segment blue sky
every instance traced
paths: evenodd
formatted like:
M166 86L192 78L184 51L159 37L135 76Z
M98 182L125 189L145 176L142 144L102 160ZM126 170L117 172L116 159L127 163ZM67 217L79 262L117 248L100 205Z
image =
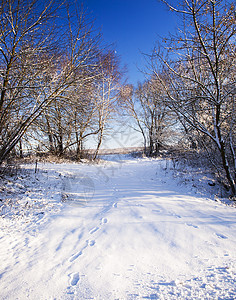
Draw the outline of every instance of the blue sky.
M169 11L164 5L157 0L84 0L84 5L92 14L92 15L96 20L96 26L101 29L106 43L115 45L116 52L121 58L122 63L127 65L128 72L127 75L129 83L135 84L139 81L144 81L144 75L138 71L137 67L143 69L145 62L141 52L149 54L159 36L163 36L167 35L169 31L173 31L176 25L176 19L174 14Z
M176 26L176 16L168 10L166 6L161 3L157 0L84 0L84 5L96 20L95 26L100 29L103 34L105 43L110 44L114 44L114 47L121 59L122 64L126 64L128 72L127 75L127 82L136 85L138 81L142 82L145 78L144 74L137 69L144 69L145 64L145 60L142 53L150 53L157 39L161 36L166 36L169 32L173 32ZM103 141L102 148L115 148L135 146L143 146L143 139L141 134L129 127L130 119L120 120L118 125L113 127L113 132ZM96 143L94 145L92 139L88 145L93 148ZM180 1L174 0L174 2L178 3Z

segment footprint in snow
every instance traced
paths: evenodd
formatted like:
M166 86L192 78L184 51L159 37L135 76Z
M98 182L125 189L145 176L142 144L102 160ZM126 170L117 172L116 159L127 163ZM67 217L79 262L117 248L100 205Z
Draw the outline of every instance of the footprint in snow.
M83 254L82 250L72 256L69 261L72 262L77 259L77 258Z
M106 224L108 222L107 218L104 218L101 220L101 224Z
M151 211L155 213L160 213L161 211L162 210L158 210L155 209Z
M198 228L200 228L198 226L190 223L186 223L186 225L191 227Z
M70 275L71 279L70 284L72 286L78 285L77 284L80 279L79 273L73 273L71 274Z
M94 246L95 244L95 240L87 240L86 243L86 245L77 253L71 256L72 257L68 260L71 262L72 262L78 258L78 257L82 255L84 250L89 246Z
M222 234L216 233L215 233L218 238L223 239L228 239L228 237Z
M87 242L89 246L94 246L95 244L95 240L88 240Z
M84 234L82 231L78 236L78 237L79 242L82 238Z
M183 218L181 216L176 214L171 214L175 217L178 218Z
M70 260L68 261L72 262L78 258L78 257L82 255L84 250L88 247L89 243L89 242L87 239L85 246L77 253L71 256Z
M96 232L99 228L100 227L93 227L95 228L91 229L89 233L92 234Z
M96 227L92 228L89 233L92 234L99 230L100 229L97 225ZM108 222L107 218L102 218L100 224L100 225L105 224ZM113 206L114 208L114 203ZM117 204L116 202L115 204Z

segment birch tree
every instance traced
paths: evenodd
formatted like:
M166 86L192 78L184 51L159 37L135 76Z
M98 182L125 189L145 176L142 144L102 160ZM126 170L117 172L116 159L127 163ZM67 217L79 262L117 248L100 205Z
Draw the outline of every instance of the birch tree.
M98 124L98 133L97 146L94 155L93 159L96 159L104 137L105 130L108 124L109 120L111 120L113 114L116 109L116 105L121 85L122 72L120 66L119 60L115 52L110 50L106 53L102 53L100 57L100 65L98 71L99 72L98 77L95 82L94 95L96 105Z

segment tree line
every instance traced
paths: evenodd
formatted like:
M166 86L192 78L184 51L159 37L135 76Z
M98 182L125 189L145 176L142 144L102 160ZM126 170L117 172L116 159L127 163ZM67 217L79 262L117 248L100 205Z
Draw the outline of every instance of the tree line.
M112 48L104 45L101 33L96 30L93 19L79 3L70 4L70 1L52 0L2 0L0 6L0 164L14 151L22 152L22 144L31 145L33 149L36 145L45 151L58 155L63 155L68 149L73 149L78 160L83 154L83 142L88 136L93 135L97 137L97 148L93 158L95 158L101 145L105 127L115 108L116 96L118 92L122 75L119 59Z
M158 41L152 53L146 56L147 65L145 72L148 76L146 81L135 88L131 85L127 85L122 88L122 95L126 109L135 120L137 127L143 136L145 146L147 154L154 155L158 152L161 146L167 144L171 136L172 142L180 133L184 139L185 147L205 152L214 168L220 173L224 173L232 194L236 195L236 115L235 111L236 77L236 22L235 5L234 1L208 0L184 0L176 6L167 1L162 1L169 9L180 16L181 21L176 32Z
M84 143L88 137L95 137L97 144L92 159L96 159L106 131L110 123L121 111L135 120L135 129L141 133L146 155L158 155L161 148L169 144L176 144L181 141L186 148L205 152L214 168L220 173L224 173L232 194L236 195L236 116L235 112L236 74L236 53L235 49L236 25L235 3L231 1L209 0L184 0L176 6L165 0L160 1L168 8L181 17L176 32L159 40L151 53L145 56L147 63L145 72L146 80L135 87L130 84L122 84L123 72L119 59L112 48L104 45L101 33L96 30L93 18L78 4L60 0L2 0L0 6L0 164L13 152L22 152L22 145L38 146L40 150L62 156L72 150L78 160L84 156Z

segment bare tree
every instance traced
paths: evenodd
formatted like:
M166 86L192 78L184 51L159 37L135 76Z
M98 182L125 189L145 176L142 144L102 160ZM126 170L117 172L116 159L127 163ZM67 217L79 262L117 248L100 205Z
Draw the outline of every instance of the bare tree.
M71 144L68 146L71 147L76 146L76 157L78 160L82 159L84 155L84 151L83 146L87 138L93 135L97 135L99 131L97 124L97 117L96 119L97 109L96 101L94 98L94 91L93 82L95 79L93 78L92 80L82 87L76 88L71 91L71 99L73 99L70 112L70 116L71 124L73 124L73 131Z
M142 116L142 114L140 114L140 107L136 97L135 96L134 86L130 84L127 84L121 87L119 98L119 107L120 105L122 111L122 115L124 115L131 116L135 122L135 125L131 127L142 134L143 139L144 151L146 155L147 153L147 146L148 148L147 142L148 144L145 127L143 123Z
M63 25L68 29L61 30L59 36L56 18L59 16L59 8L62 9L64 3L52 0L43 2L38 0L28 1L6 0L8 1L2 1L0 9L0 70L0 164L5 159L22 137L30 126L52 102L64 99L66 91L76 82L81 82L81 78L85 81L93 76L94 61L98 52L99 37L94 34L93 24L84 12L75 10L76 14L72 16L71 9L66 6L64 12L66 11L68 18L65 18L65 13L62 13L64 22Z
M165 95L162 91L160 83L153 78L150 79L150 80L143 83L142 86L140 83L136 91L136 97L140 106L140 111L141 117L140 122L142 122L147 131L147 137L149 149L148 156L157 155L161 147L165 146L170 140L171 135L171 128L176 122L173 117L173 114L169 108L166 104L164 99Z
M165 90L169 100L168 105L175 111L193 128L199 132L206 140L210 141L216 150L215 155L220 157L222 166L229 184L232 194L235 195L236 191L235 185L236 181L235 156L235 98L236 66L235 35L236 31L235 6L233 2L213 0L183 0L182 6L176 7L171 6L168 2L164 1L170 9L182 15L183 19L183 25L179 30L177 34L163 40L162 45L155 49L152 58L152 69ZM165 73L165 80L159 75Z
M134 118L136 125L136 129L143 135L145 154L149 156L156 155L158 154L161 147L167 145L173 135L173 130L171 129L176 122L172 112L166 104L163 98L165 95L158 80L157 82L153 76L150 80L146 80L143 84L139 83L137 88L133 91L132 86L126 85L121 92L122 104L128 114Z
M95 84L94 93L96 104L99 131L98 134L98 138L97 147L93 159L96 159L99 150L101 146L104 135L105 129L115 110L116 104L121 86L122 71L120 67L120 63L118 57L115 52L110 50L110 51L101 54L100 59L99 73L98 77L94 83Z
M116 106L116 102L120 86L121 74L120 67L118 58L112 50L108 51L101 51L94 62L93 69L90 76L84 73L80 80L77 79L59 98L51 102L39 119L35 122L42 132L47 136L46 148L55 154L62 155L69 149L76 151L76 156L78 160L82 158L84 153L83 145L87 138L93 135L97 137L97 147L92 159L96 159L100 147L109 122L114 114ZM42 144L42 137L40 137Z

